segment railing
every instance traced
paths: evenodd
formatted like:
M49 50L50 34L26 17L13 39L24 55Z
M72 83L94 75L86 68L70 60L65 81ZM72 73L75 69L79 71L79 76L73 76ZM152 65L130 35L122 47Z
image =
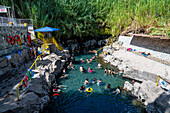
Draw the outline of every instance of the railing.
M111 39L111 42L97 50L97 52L98 52L105 47L113 43L113 39Z
M103 51L99 54L99 58L100 57L102 53L107 54L109 52Z
M54 37L52 37L52 42L50 43L54 43L56 46L60 51L64 50L64 48L58 44Z
M32 68L35 64L35 69L37 69L37 61L39 58L39 63L41 63L41 56L45 53L41 53L43 54L39 55L31 66L30 69L32 69ZM20 100L19 95L19 88L23 82L23 78L17 87L17 92L18 100Z
M24 19L10 18L4 17L0 17L0 26L13 26L11 25L16 26L33 26L33 20L31 19Z
M159 78L160 78L166 82L170 84L170 82L169 82L165 79L158 75L156 85L157 87L159 82Z

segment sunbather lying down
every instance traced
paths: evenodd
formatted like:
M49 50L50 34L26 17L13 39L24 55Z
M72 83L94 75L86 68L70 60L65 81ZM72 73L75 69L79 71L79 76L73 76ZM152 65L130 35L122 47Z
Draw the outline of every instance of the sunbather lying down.
M143 56L147 57L148 55L152 55L150 53L146 52L140 52Z

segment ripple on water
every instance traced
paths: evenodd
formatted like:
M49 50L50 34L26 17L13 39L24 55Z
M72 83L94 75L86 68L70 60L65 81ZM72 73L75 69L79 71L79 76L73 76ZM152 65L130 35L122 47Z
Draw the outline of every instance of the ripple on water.
M62 92L57 100L51 102L48 107L43 111L46 113L75 113L97 113L101 112L108 113L137 113L144 112L144 108L140 103L137 107L133 104L134 98L130 96L125 92L124 92L122 88L125 81L126 80L121 77L116 75L112 76L108 75L104 77L104 69L96 69L98 62L101 62L105 69L106 68L115 68L107 64L104 64L101 59L96 59L90 64L84 63L80 63L74 64L76 69L77 70L71 70L66 72L69 74L69 78L65 79L59 80L59 83L64 85L68 85L67 89L63 89ZM85 84L83 84L86 78L90 79L89 80L89 81L95 77L97 79L101 78L105 85L109 83L111 84L112 89L113 90L109 91L104 90L104 84L103 86L99 86L96 84L92 84L88 87L92 87L94 91L95 92L86 97L86 93L80 93L78 90L80 86ZM83 73L79 72L79 68L82 64L87 71L88 67L91 67L95 72L91 74L87 73ZM87 54L83 55L75 56L76 61L80 60L80 58L90 58L94 55L90 54ZM117 86L120 86L121 88L122 93L119 95L112 94L111 91L115 90Z

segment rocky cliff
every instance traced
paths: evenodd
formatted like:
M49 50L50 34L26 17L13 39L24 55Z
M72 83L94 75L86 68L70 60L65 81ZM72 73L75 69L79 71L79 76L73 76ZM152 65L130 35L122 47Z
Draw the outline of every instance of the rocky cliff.
M40 64L36 70L33 70L35 74L33 78L29 81L29 85L24 91L20 91L20 101L18 101L17 96L17 88L18 84L14 86L12 90L5 95L0 99L0 111L3 112L9 112L28 113L34 112L36 113L40 111L47 105L50 100L48 93L50 92L51 84L55 79L55 75L59 74L61 71L65 63L65 60L61 60L62 57L57 55L53 53L52 55L51 53L51 57L47 56L43 58L41 65ZM70 57L69 54L65 54L66 57Z

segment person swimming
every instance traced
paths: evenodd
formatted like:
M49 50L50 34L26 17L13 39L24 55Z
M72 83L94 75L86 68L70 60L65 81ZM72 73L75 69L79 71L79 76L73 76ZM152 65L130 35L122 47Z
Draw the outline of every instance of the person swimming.
M87 77L84 83L85 85L89 85L89 82Z
M99 62L97 68L100 69L98 68L102 68L101 62L100 64Z
M81 58L80 60L82 64L83 62L84 64L85 60Z
M94 91L93 90L93 89L89 87L90 88L86 88L87 96Z
M78 90L81 92L84 90L85 90L85 86L82 85Z
M69 74L68 74L61 76L60 79L65 78L67 78Z
M89 59L87 58L86 60L88 64L90 63Z
M66 69L64 67L63 72L64 75L66 73Z
M111 72L112 75L116 74L115 73L114 69L112 69Z
M102 79L99 78L98 82L97 80L97 85L102 85L103 84Z
M84 72L85 71L83 66L80 67L80 72Z
M69 69L74 69L75 70L74 66L71 61L70 64L66 67Z
M118 85L116 91L113 91L113 93L120 94L120 87Z
M111 85L109 84L105 86L105 88L106 90L110 90L111 89Z
M108 72L106 67L104 72L106 76Z
M93 83L97 82L96 81L96 78L95 78L90 81Z
M111 74L111 69L110 70L109 68L108 73Z
M90 67L89 73L92 73L94 70L91 68Z

